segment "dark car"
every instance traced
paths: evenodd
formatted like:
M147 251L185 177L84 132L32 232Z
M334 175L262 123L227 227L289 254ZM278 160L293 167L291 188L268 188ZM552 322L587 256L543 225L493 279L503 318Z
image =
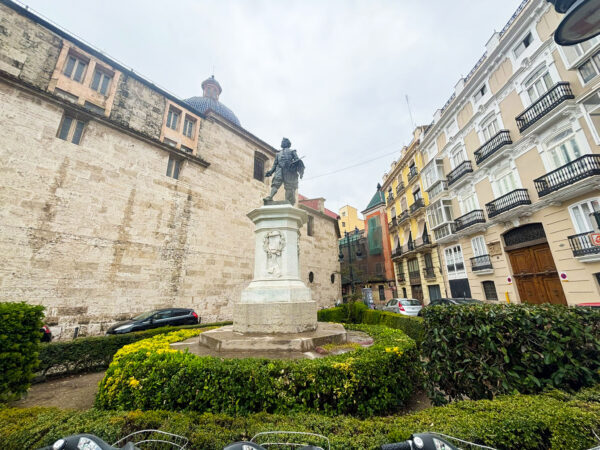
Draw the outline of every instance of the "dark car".
M52 338L52 334L51 331L48 326L45 325L44 324L40 330L41 334L42 332L41 342L50 342Z
M135 331L139 331L166 326L170 326L191 325L200 323L200 319L195 311L191 309L179 308L165 308L151 311L140 314L132 319L116 323L107 330L107 334L118 334L127 333Z
M439 299L431 300L429 304L424 307L425 308L430 306L449 305L457 305L478 304L482 304L482 301L470 298L441 298ZM419 312L419 316L422 315L422 308Z

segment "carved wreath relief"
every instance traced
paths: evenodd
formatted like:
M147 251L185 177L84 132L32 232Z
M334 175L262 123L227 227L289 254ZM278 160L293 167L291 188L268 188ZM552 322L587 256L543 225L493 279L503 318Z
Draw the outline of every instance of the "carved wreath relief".
M267 273L268 273L276 277L281 277L281 262L282 252L286 244L285 236L279 231L271 231L265 235L263 243L263 248L267 256Z

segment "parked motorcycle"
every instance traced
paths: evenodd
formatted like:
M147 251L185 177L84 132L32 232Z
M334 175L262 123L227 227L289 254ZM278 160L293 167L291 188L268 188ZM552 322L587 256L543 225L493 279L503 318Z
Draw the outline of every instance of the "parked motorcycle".
M157 430L141 430L128 435L111 445L95 435L89 434L79 434L70 436L57 440L53 445L45 447L39 450L173 450L184 450L188 448L188 439L182 436Z

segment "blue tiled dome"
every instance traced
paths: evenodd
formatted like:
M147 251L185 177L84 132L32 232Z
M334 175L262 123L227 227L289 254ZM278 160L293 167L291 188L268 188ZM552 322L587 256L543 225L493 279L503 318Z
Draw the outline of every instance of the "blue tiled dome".
M203 92L203 96L197 96L184 100L188 104L194 109L202 113L204 113L210 110L238 126L241 126L240 122L233 112L219 101L219 96L223 89L213 75L202 83Z
M234 113L227 107L220 102L209 97L204 97L196 96L183 100L188 104L194 109L202 113L204 113L209 110L213 111L224 118L237 125L241 126L240 122Z

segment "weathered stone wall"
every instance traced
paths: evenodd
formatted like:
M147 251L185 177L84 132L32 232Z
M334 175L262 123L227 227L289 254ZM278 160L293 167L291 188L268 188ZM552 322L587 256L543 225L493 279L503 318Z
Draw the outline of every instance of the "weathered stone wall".
M300 254L300 269L301 277L305 284L311 288L312 299L316 301L319 309L333 306L336 300L341 300L341 285L340 264L338 260L338 237L333 220L302 206L314 219L313 236L308 236L306 223L301 229ZM309 282L309 272L313 272L313 281ZM331 275L334 275L334 282L331 281Z
M154 139L159 139L166 107L166 100L164 96L150 88L138 80L124 73L120 78L111 113L110 118L114 121L122 126L130 128L140 132Z
M62 40L54 34L43 27L24 17L5 5L0 4L0 69L41 89L46 89L56 64L62 45Z

